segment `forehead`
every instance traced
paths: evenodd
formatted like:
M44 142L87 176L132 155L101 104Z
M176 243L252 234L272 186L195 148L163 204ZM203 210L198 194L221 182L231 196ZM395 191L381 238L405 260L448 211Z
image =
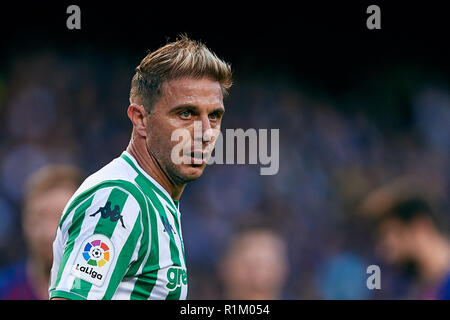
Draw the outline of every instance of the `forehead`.
M163 83L161 100L170 105L192 104L193 105L221 105L223 100L222 91L219 82L206 78L197 79L189 78L180 78L182 79L169 80Z

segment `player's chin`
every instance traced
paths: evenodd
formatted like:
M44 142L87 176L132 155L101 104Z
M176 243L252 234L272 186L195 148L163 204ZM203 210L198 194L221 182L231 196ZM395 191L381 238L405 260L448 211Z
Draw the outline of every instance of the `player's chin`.
M179 171L180 176L187 182L193 181L197 179L202 175L206 166L205 162L201 164L181 164L178 171Z

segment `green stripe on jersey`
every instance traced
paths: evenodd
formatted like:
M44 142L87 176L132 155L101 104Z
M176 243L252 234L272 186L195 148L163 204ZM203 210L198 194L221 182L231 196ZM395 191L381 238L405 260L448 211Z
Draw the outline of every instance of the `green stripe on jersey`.
M149 209L149 214L151 233L151 241L150 252L147 253L148 257L146 264L143 269L143 274L139 275L137 279L131 295L130 299L134 300L141 299L148 299L154 286L155 286L157 279L157 274L160 267L159 262L159 239L158 235L157 222L157 215L154 210L150 210L152 204L148 203ZM140 175L136 180L141 177ZM148 201L148 198L145 199Z
M62 296L95 299L146 299L150 298L173 299L185 298L187 290L185 263L185 255L181 229L181 217L178 207L179 203L171 198L163 188L143 171L132 156L125 152L120 157L111 162L105 170L100 170L84 185L67 207L60 222L55 245L60 247L58 254L61 259L52 271L51 290L52 297ZM93 234L101 234L111 239L115 245L114 257L101 287L94 285L86 278L71 281L69 261L73 261L80 248L82 238ZM98 209L104 209L103 213L114 211L115 206L119 206L124 223L119 219L113 219L109 216L102 218L101 211L94 215ZM182 275L183 283L174 283L172 278L175 271L177 275ZM88 189L89 181L99 181Z
M169 234L170 240L169 244L171 259L174 266L181 266L180 255L178 248L176 244L173 232L169 230L164 230ZM162 204L155 193L149 193L148 195L152 203L155 207L160 217L162 223L162 220L169 221L167 217L166 212ZM168 300L179 299L181 292L181 286L177 286L173 291L169 291L169 293L166 298ZM176 217L173 218L176 220Z
M117 207L120 213L122 213L123 208L126 201L128 197L128 194L119 189L115 188L111 192L106 202L107 204L109 201L111 210ZM120 220L112 221L108 218L104 219L99 215L100 217L93 234L103 234L110 239L117 225ZM124 227L121 224L120 227Z
M73 200L71 204L70 204L59 225L61 227L64 223L71 211L70 209L74 207L81 202L87 197L98 192L101 189L112 187L118 187L123 189L132 194L133 196L139 204L142 210L146 210L146 203L142 191L139 190L137 186L130 182L125 180L106 180L99 183L84 191Z
M124 245L119 255L116 267L114 269L108 286L105 294L102 300L110 300L115 292L117 287L124 276L129 265L128 261L129 262L136 246L138 240L138 236L142 230L141 229L141 224L140 219L136 219L133 229L130 235Z
M57 288L61 279L62 274L66 267L67 262L73 250L74 243L80 232L82 223L84 219L86 210L89 208L92 202L94 195L93 195L84 202L76 209L72 219L72 223L69 229L68 228L68 233L69 237L60 263L56 282L54 287Z
M119 220L111 221L110 219L101 217L99 213L99 217L94 232L91 234L103 234L110 239L116 227ZM128 193L126 193L119 189L114 188L110 193L106 201L101 203L101 207L102 206L109 202L112 209L117 205L120 211L122 210L126 201L128 197ZM71 289L71 292L87 297L90 290L91 290L92 284L84 280L77 278L75 278L73 285Z

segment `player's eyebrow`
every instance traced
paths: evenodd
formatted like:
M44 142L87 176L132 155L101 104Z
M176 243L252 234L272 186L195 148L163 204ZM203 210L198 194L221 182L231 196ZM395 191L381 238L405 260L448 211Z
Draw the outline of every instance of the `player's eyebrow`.
M187 104L185 105L180 105L175 107L170 110L170 113L177 113L183 111L191 111L194 113L199 113L199 108L195 105L191 105ZM220 108L216 108L211 112L210 113L212 114L223 115L224 111L225 113L225 108L223 107L218 107Z
M225 110L225 108L223 107L219 107L221 108L217 108L212 111L211 114L215 114L219 116L222 116L224 114Z
M198 112L198 107L194 105L191 105L188 104L184 105L180 105L175 107L170 110L171 113L177 113L183 111L189 111Z

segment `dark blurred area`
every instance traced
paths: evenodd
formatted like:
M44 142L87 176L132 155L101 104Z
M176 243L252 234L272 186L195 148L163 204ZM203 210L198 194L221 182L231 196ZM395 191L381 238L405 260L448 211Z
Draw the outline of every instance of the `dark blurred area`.
M418 176L419 190L439 216L440 234L446 239L450 220L450 75L448 39L449 29L445 22L445 11L436 4L399 6L380 4L382 30L367 30L366 25L368 3L350 4L281 5L276 8L261 4L245 9L236 4L224 4L221 8L199 5L168 6L138 3L93 5L81 0L81 30L68 30L66 8L71 3L15 5L1 12L0 95L0 268L25 258L27 252L21 224L26 179L44 165L55 163L73 164L90 175L122 153L131 136L131 124L126 115L130 82L136 67L149 50L156 49L182 32L202 41L222 58L232 64L235 83L225 101L226 111L222 128L280 129L280 170L275 176L260 176L258 165L209 165L203 176L185 189L180 204L189 276L189 299L223 298L227 279L222 263L231 241L241 227L251 221L263 221L278 233L286 245L285 261L287 267L278 299L395 299L414 298L422 280L409 268L392 264L378 253L373 220L360 212L361 205L374 190L399 177ZM366 268L373 264L381 266L382 290L368 290Z

